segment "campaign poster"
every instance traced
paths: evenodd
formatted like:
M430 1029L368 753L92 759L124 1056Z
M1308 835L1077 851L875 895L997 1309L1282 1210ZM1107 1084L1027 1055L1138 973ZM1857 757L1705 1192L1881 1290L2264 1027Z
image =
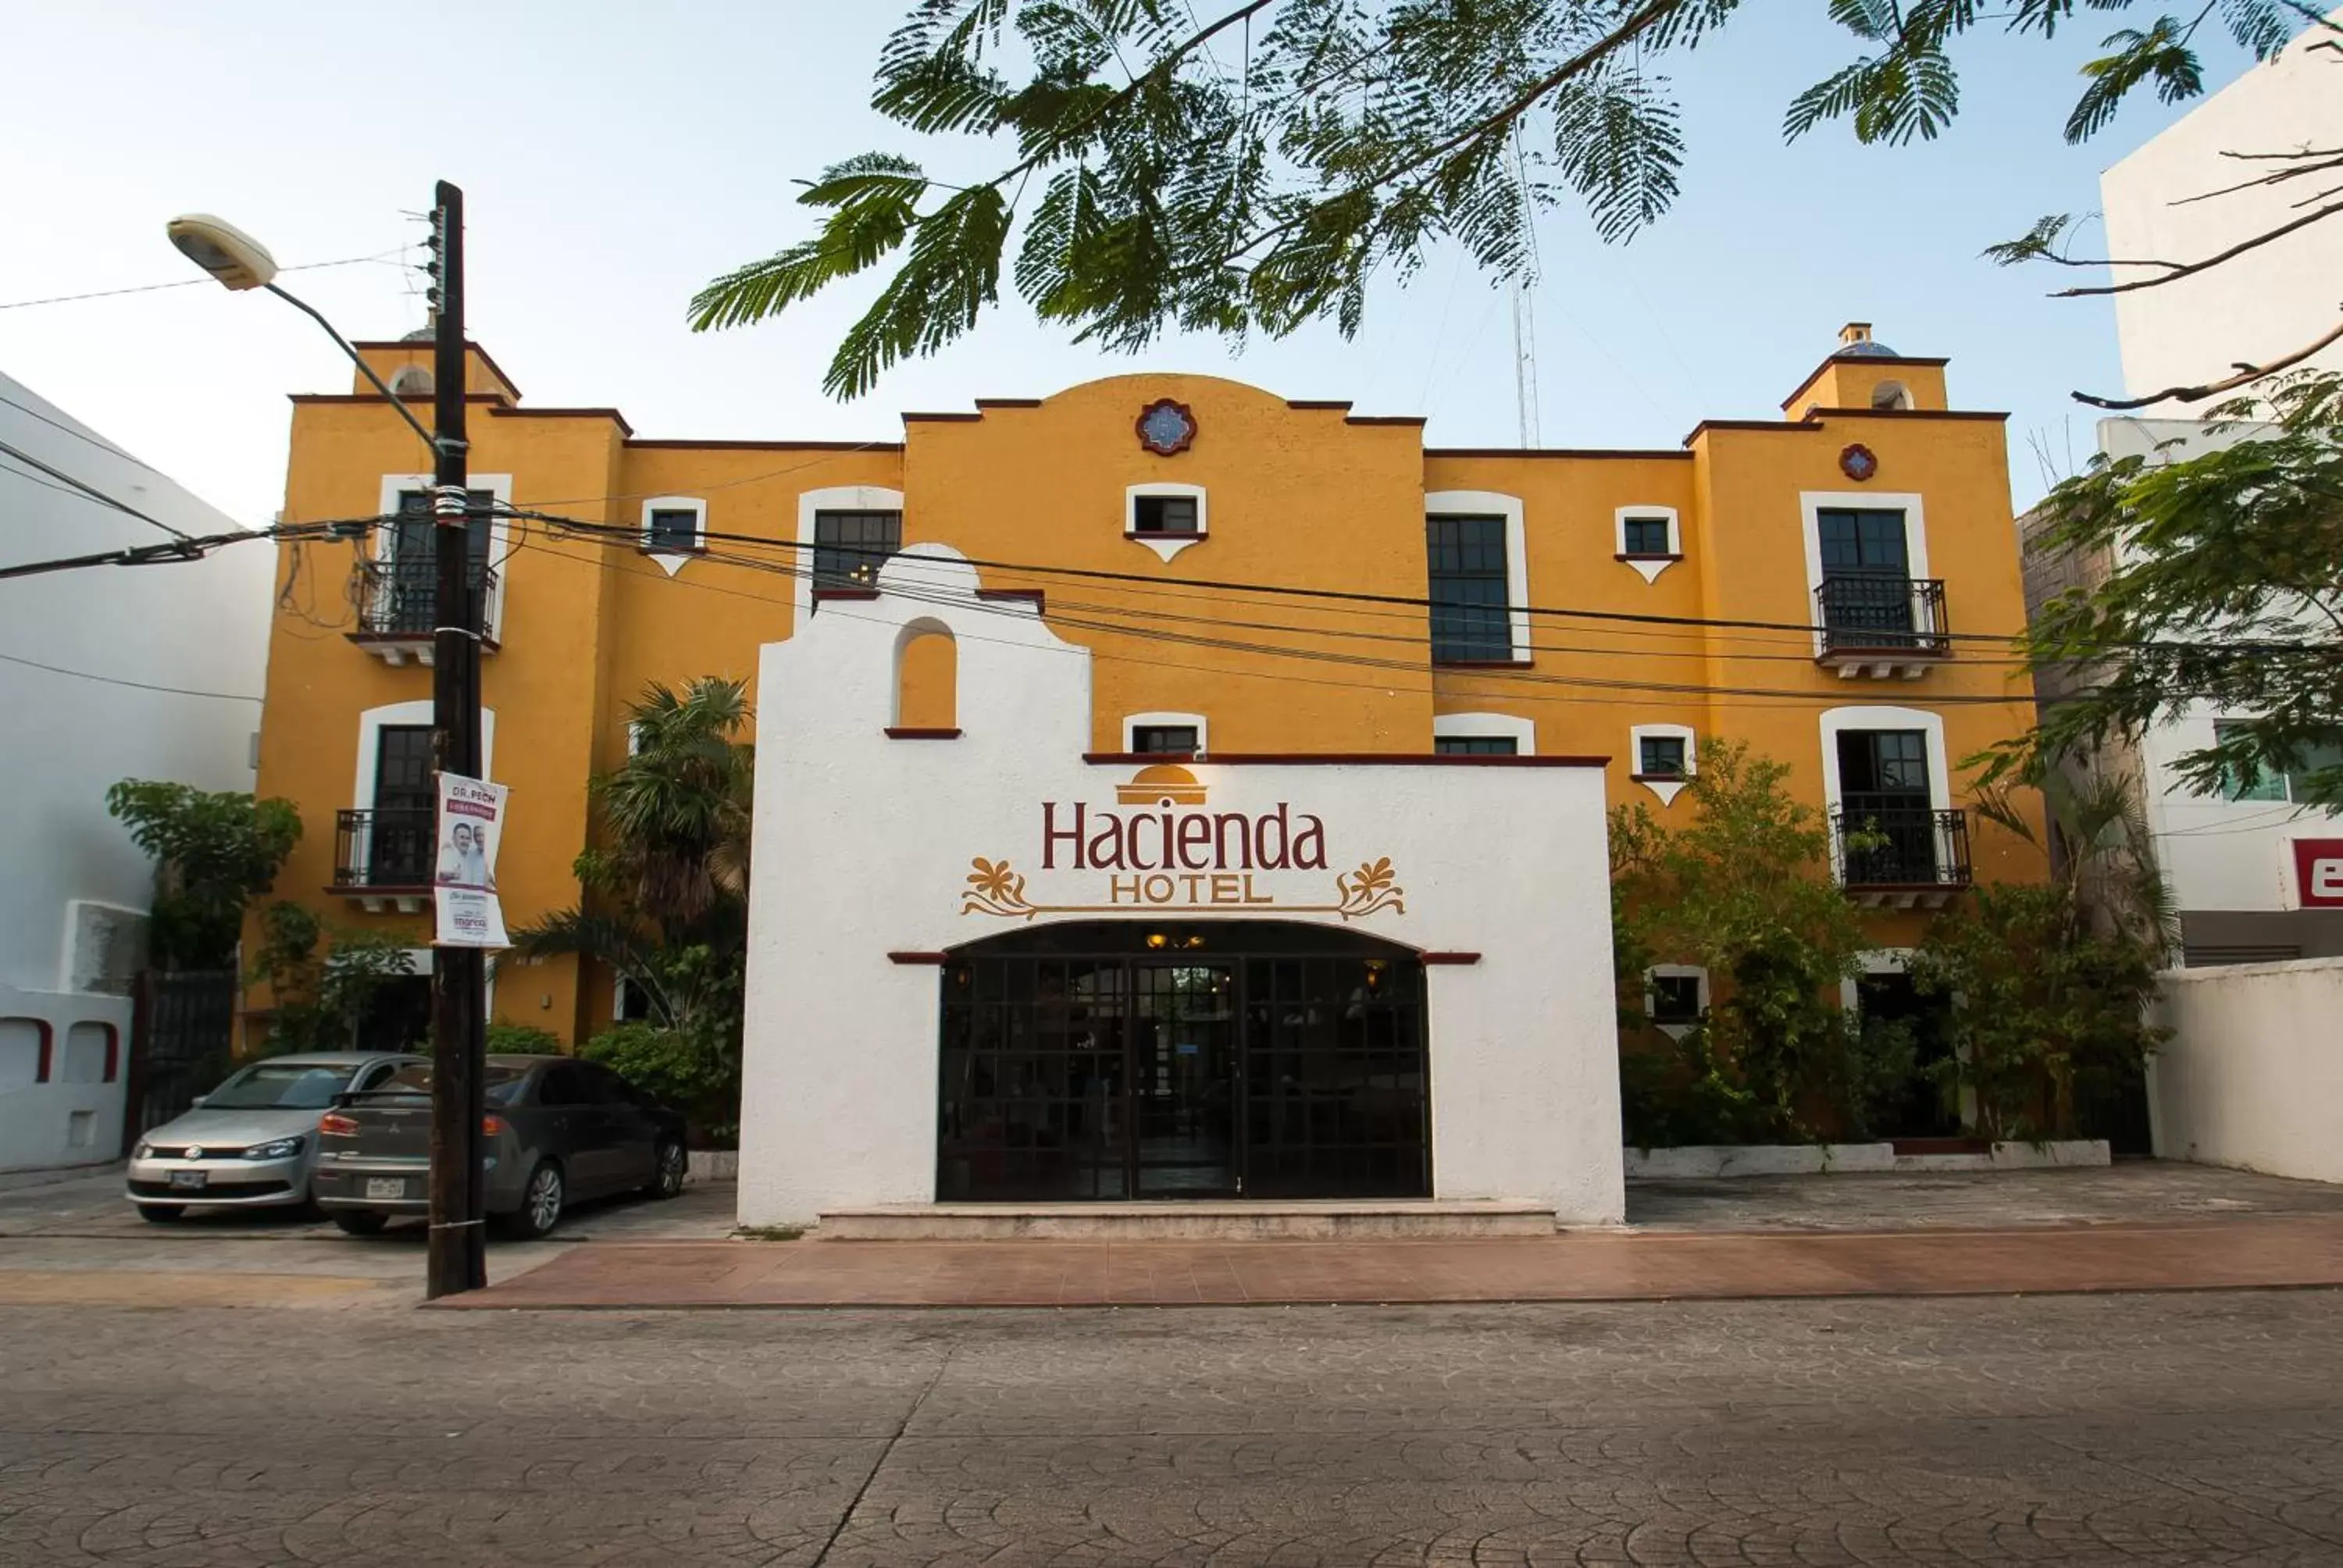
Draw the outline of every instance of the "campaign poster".
M495 869L508 792L507 787L441 771L438 778L437 852L434 879L437 946L504 950L509 944L496 888Z

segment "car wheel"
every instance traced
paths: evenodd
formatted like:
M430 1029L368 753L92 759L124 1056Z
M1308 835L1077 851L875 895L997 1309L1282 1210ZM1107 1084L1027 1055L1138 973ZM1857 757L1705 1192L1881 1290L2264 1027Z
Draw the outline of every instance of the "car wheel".
M684 1190L689 1168L688 1154L681 1141L663 1141L656 1148L654 1178L645 1190L648 1194L657 1199L667 1200L679 1197Z
M539 1162L532 1171L526 1184L519 1209L500 1218L500 1229L506 1236L519 1240L536 1240L548 1234L558 1223L565 1206L566 1190L562 1171L558 1166L548 1161Z
M160 1224L174 1222L181 1218L185 1209L181 1205L165 1204L142 1204L136 1205L139 1216L147 1222Z
M388 1222L388 1216L377 1211L342 1210L334 1211L331 1216L335 1225L343 1231L351 1235L368 1236L378 1234L385 1230Z

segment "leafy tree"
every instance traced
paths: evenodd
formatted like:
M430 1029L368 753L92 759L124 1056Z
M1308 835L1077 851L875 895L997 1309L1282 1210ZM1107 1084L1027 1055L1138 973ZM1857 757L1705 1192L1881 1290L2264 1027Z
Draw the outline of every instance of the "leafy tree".
M273 1000L266 1049L272 1055L297 1050L342 1050L360 1048L360 1033L377 997L392 981L412 975L412 962L404 936L373 930L329 930L312 911L280 900L261 911L261 940L252 978L267 983Z
M247 792L206 792L177 782L123 779L110 788L106 798L109 814L126 824L135 843L155 860L155 891L149 926L150 953L163 968L218 969L233 963L246 907L267 890L302 833L296 806L281 799L256 800Z
M1793 799L1785 787L1791 769L1736 741L1704 741L1698 769L1681 799L1692 807L1688 819L1665 828L1642 805L1613 809L1610 820L1613 867L1634 943L1671 960L1705 967L1714 987L1711 1008L1688 1040L1685 1068L1732 1135L1806 1137L1838 1128L1855 1131L1909 1078L1910 1042L1895 1030L1865 1028L1836 1004L1841 982L1857 976L1869 940L1858 914L1826 872L1832 837L1815 808Z
M2132 743L2198 703L2242 719L2222 725L2216 743L2179 756L2175 770L2193 789L2215 793L2233 780L2288 775L2298 804L2343 809L2343 375L2300 372L2278 378L2257 398L2221 405L2217 433L2266 407L2277 421L2235 445L2177 460L2170 453L2104 458L2056 487L2040 506L2035 548L2079 559L2084 581L2036 613L2024 644L2046 690L2056 691L2036 730L1988 753L1985 782L2045 779L2063 757L2092 754L2111 742Z
M2177 934L2177 916L2157 865L2152 831L2135 797L2119 781L2101 777L2077 784L2057 774L2045 791L2064 852L2046 882L1980 885L1960 905L1933 921L1909 968L1921 990L1958 1000L1948 1017L1954 1052L1936 1069L1945 1081L1974 1091L1979 1132L1996 1138L2073 1137L2078 1099L2131 1083L2164 1032L2147 1020L2157 971ZM1990 798L1980 809L2029 842L2035 835L2023 816Z
M866 394L885 367L960 337L993 306L1022 209L1013 286L1039 316L1114 349L1141 347L1166 329L1281 336L1328 317L1348 336L1362 324L1367 280L1380 268L1408 276L1435 241L1455 241L1488 271L1524 276L1531 267L1530 209L1576 199L1606 240L1624 241L1663 215L1674 200L1684 149L1666 58L1719 36L1741 0L913 0L878 62L873 106L912 136L954 150L970 136L1008 144L992 172L970 180L940 178L903 152L868 152L825 169L799 199L825 216L816 236L713 280L691 302L695 330L752 323L886 262L893 274L836 351L824 385L840 397ZM1855 40L1857 56L1793 100L1784 120L1787 137L1843 118L1863 142L1898 144L1941 135L1960 108L1954 51L1987 21L2046 41L2078 18L2077 0L2019 0L1991 13L1966 0L1825 0L1828 15ZM2096 133L2135 90L2177 102L2203 90L2196 38L2212 5L2189 21L2166 15L2107 36L2066 128L2070 141ZM2258 59L2273 55L2308 15L2298 0L2224 0L2221 24ZM2136 0L2087 0L2090 10L2130 13Z

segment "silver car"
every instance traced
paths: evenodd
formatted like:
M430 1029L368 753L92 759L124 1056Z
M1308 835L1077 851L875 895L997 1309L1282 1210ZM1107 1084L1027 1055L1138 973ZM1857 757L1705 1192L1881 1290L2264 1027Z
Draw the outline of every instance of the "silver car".
M186 1113L142 1135L128 1167L126 1195L145 1220L162 1224L191 1211L307 1206L311 1201L319 1121L339 1094L373 1090L402 1067L427 1060L408 1053L345 1051L305 1053L263 1059L236 1071Z

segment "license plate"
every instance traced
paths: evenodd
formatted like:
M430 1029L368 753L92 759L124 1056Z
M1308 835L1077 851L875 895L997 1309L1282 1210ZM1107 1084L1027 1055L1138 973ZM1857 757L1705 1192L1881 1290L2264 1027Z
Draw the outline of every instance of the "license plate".
M406 1194L406 1182L404 1179L393 1177L375 1177L367 1179L365 1195L370 1199L403 1199Z
M200 1171L181 1171L169 1172L169 1184L173 1189L190 1190L199 1190L205 1188L207 1182L207 1172Z

